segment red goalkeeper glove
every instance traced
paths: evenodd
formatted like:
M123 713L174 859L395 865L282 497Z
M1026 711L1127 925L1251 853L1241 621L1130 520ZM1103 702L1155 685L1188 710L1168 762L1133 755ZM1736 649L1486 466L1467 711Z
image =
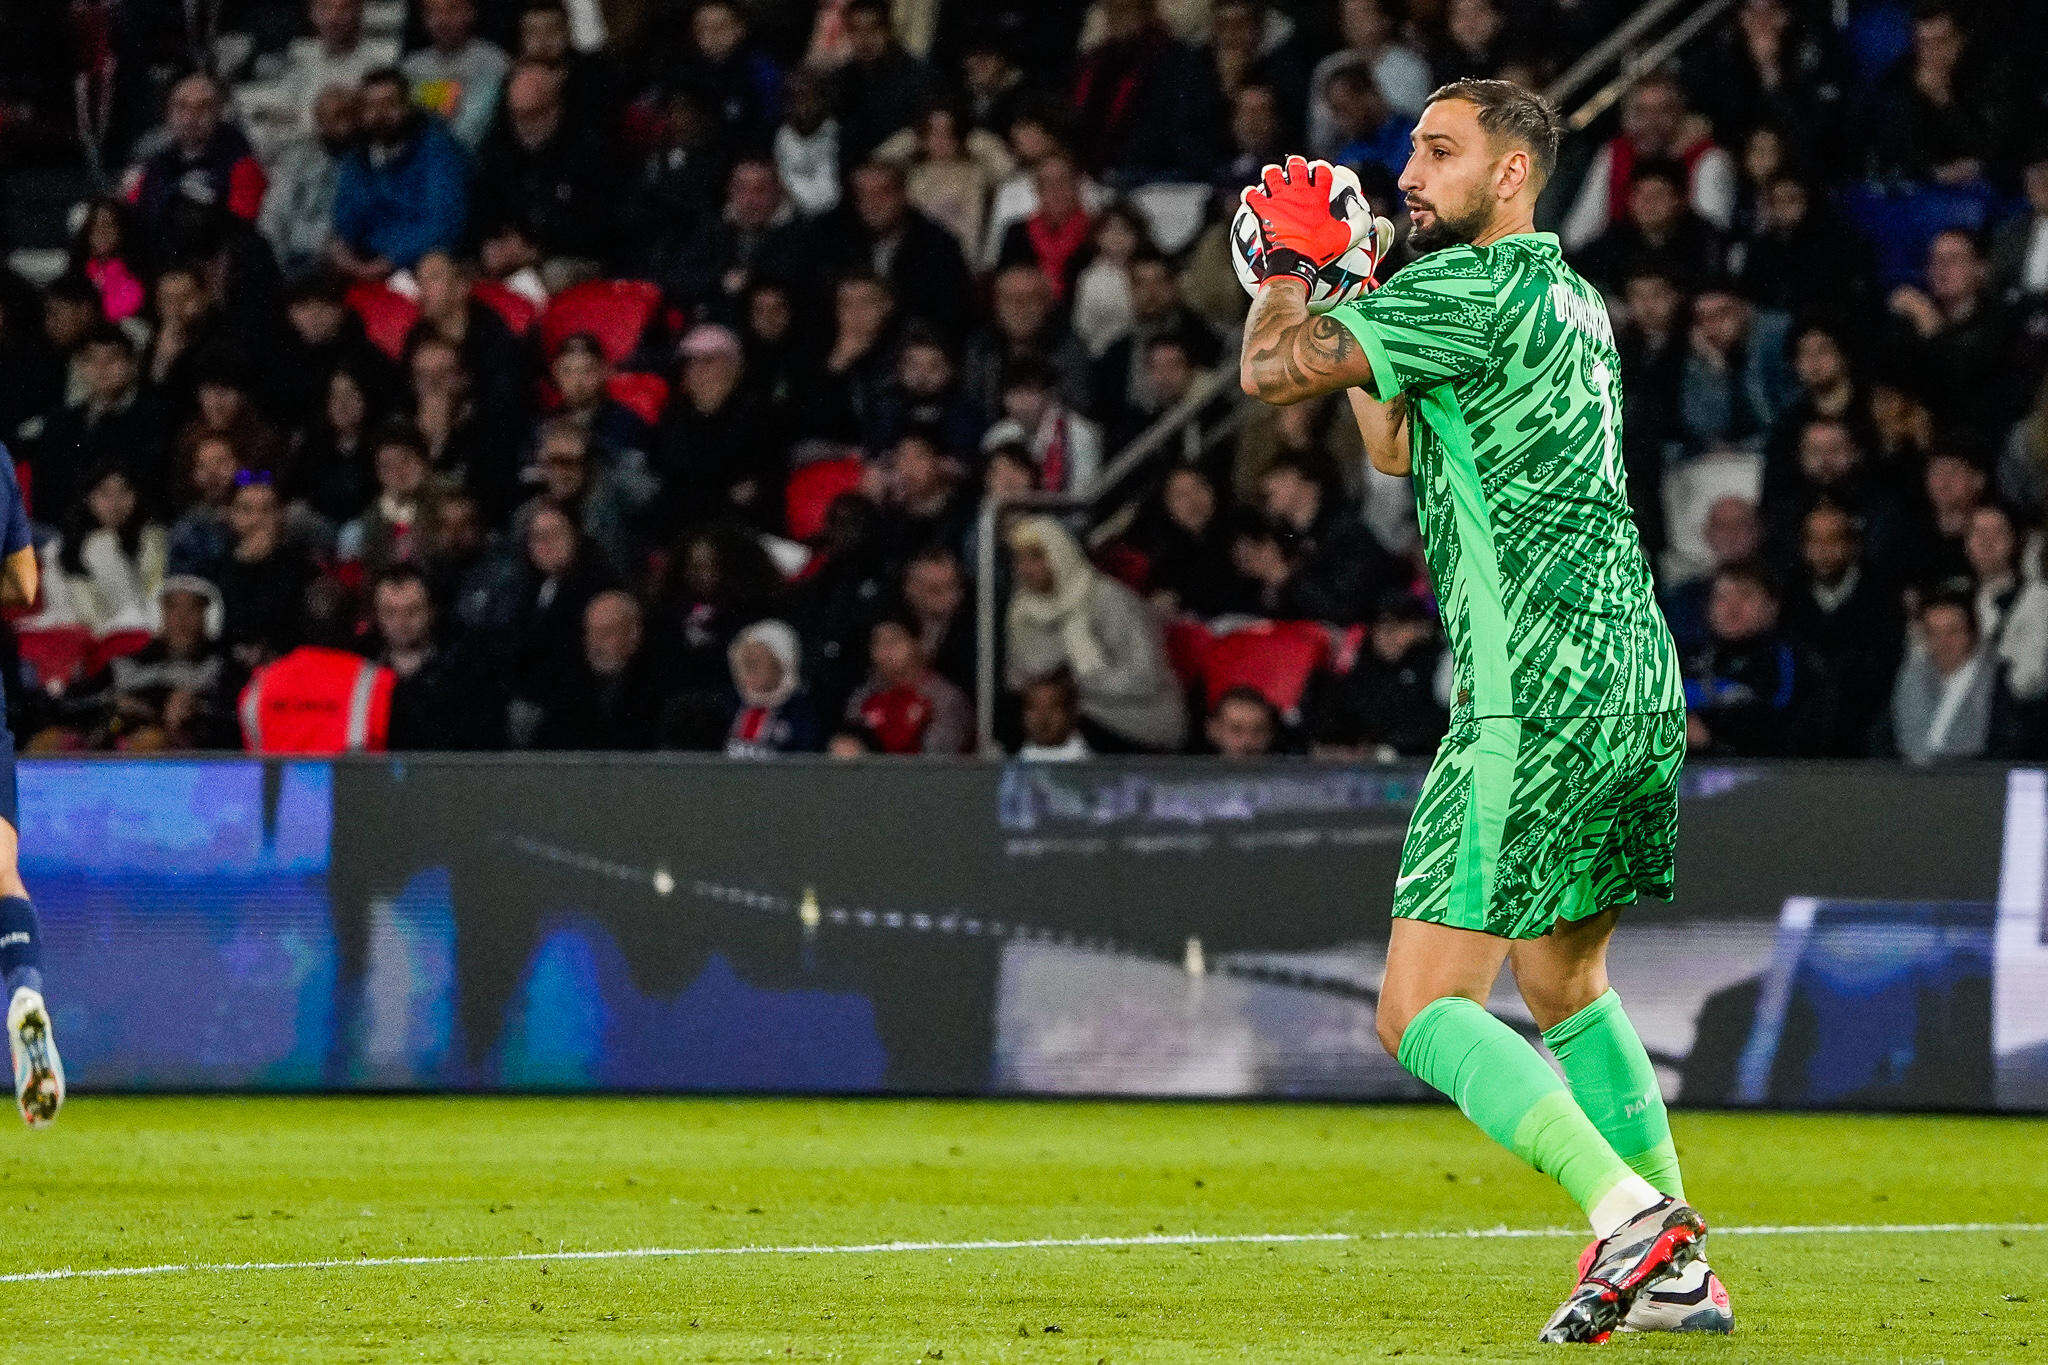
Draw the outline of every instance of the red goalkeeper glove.
M1331 166L1294 155L1282 166L1266 166L1261 185L1247 188L1240 197L1260 225L1266 280L1282 274L1295 275L1313 290L1320 270L1352 247L1352 225L1334 211L1330 199Z

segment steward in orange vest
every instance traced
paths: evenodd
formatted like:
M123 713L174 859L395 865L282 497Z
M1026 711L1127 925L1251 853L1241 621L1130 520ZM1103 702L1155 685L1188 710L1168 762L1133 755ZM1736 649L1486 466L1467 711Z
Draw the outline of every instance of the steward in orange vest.
M254 753L328 754L350 751L382 751L387 747L394 673L350 652L314 646L301 646L257 670L241 694L239 709L245 748Z

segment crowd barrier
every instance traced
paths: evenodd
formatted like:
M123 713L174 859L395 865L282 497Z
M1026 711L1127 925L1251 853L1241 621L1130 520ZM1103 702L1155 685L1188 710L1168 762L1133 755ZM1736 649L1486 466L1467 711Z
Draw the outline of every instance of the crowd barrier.
M23 868L43 914L50 995L74 1084L88 1090L694 1091L1409 1098L1424 1092L1380 1052L1371 1023L1402 829L1422 774L1409 768L1189 761L1059 765L453 756L269 762L247 759L28 759L20 764ZM1628 918L1612 970L1673 1100L1686 1105L2048 1110L2048 777L2036 769L1692 765L1686 773L1678 900ZM1527 1014L1504 992L1494 1008L1533 1037Z

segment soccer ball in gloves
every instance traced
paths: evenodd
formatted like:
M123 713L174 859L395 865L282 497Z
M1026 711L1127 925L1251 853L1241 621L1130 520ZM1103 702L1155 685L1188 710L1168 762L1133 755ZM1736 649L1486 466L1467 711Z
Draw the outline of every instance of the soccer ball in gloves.
M1392 246L1394 230L1390 220L1373 215L1356 174L1346 166L1328 167L1330 215L1349 226L1353 246L1317 271L1316 284L1308 291L1307 308L1311 314L1321 314L1359 296L1371 287L1376 270ZM1230 250L1235 273L1247 293L1255 296L1267 272L1263 262L1264 238L1256 213L1241 201L1230 226Z

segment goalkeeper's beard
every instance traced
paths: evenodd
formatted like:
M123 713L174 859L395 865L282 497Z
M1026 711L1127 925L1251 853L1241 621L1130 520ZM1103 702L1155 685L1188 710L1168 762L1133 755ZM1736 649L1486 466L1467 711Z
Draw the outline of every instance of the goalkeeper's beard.
M1419 201L1422 207L1430 212L1433 221L1427 228L1417 225L1411 217L1416 203L1410 202L1411 220L1409 239L1412 249L1418 253L1426 253L1454 245L1471 244L1485 229L1491 217L1491 203L1485 194L1475 194L1462 211L1454 213L1428 201Z

